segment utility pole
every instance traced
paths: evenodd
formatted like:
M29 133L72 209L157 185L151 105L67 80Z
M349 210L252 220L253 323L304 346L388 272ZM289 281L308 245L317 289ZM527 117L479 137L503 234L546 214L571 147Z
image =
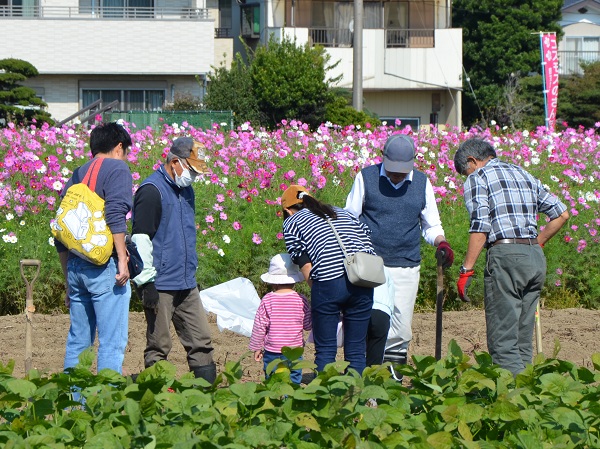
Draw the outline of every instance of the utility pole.
M358 111L362 111L363 88L362 87L363 76L362 72L363 68L363 0L354 0L353 49L353 107Z

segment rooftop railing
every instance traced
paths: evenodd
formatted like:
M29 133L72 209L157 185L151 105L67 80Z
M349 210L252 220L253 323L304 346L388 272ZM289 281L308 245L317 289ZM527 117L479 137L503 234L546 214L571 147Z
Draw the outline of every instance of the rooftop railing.
M132 20L141 19L176 20L204 20L209 19L209 11L205 8L188 8L190 7L178 8L173 7L165 8L143 7L104 7L100 6L92 7L66 6L21 6L5 5L0 7L0 19L6 18L11 19L62 19L66 18L81 19L121 19Z

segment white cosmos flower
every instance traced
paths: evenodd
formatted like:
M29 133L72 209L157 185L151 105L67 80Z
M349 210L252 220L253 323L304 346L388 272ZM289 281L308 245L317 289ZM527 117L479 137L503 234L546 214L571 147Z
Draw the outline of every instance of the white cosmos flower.
M221 249L220 248L217 252L218 255L222 257L225 255L224 251Z
M13 219L14 217L15 216L11 213L7 213L5 217L7 221L9 221Z
M223 238L222 236L223 241L227 244L229 244L231 241L230 237L227 235L223 235Z

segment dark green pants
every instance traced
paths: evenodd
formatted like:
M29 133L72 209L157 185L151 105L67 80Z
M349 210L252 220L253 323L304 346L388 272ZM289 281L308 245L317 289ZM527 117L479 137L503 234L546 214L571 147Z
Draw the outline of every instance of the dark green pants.
M524 370L526 364L531 363L533 354L533 335L536 309L544 283L546 274L546 260L540 245L506 244L499 244L488 249L487 253L486 268L484 273L485 309L488 350L494 362L516 375Z
M146 368L161 360L166 360L172 348L172 342L170 326L172 321L176 332L187 354L187 359L190 370L213 363L213 350L208 322L200 298L198 288L178 291L159 291L159 303L156 311L152 309L144 308L147 324L147 345L143 355Z

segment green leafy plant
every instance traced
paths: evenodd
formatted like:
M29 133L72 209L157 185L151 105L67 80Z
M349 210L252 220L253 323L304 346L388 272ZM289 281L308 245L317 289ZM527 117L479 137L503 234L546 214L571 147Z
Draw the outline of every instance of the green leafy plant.
M94 376L89 370L93 353L83 353L79 365L67 372L45 377L33 369L23 380L11 377L12 365L0 366L0 444L8 448L32 447L143 448L270 448L293 447L302 448L409 447L438 448L461 447L473 448L488 447L518 448L527 447L553 447L586 448L599 446L600 410L597 385L600 378L600 354L592 355L593 369L587 369L565 361L540 355L517 377L493 364L488 353L476 353L473 360L464 354L455 342L451 341L445 358L438 361L428 356L413 356L412 364L397 367L406 379L403 385L392 379L386 365L367 368L361 377L354 371L347 372L347 362L331 363L307 385L299 386L290 381L289 368L315 366L299 359L302 348L284 348L290 362L274 361L280 366L270 378L260 383L243 381L239 362L229 362L212 385L189 374L175 379L175 368L167 362L160 362L142 372L135 381L106 369Z

